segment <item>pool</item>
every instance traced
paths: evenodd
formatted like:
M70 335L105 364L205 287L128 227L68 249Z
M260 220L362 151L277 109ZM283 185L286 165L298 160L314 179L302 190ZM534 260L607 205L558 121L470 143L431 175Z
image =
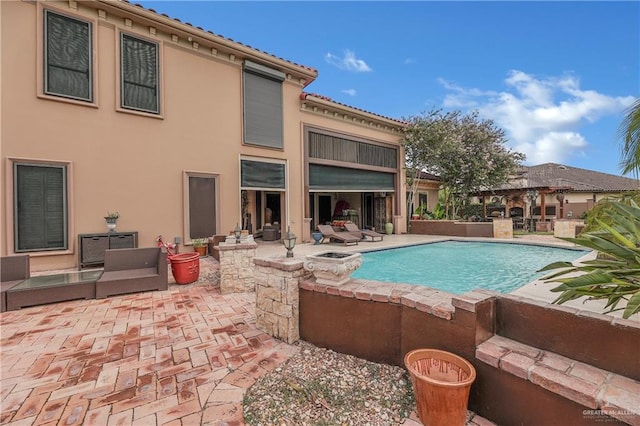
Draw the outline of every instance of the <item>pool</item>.
M461 294L477 288L487 289L507 293L547 274L536 271L555 261L573 261L585 255L589 251L532 245L503 243L448 241L407 247L362 253L363 265L352 274L352 278L367 279L378 281L423 285L456 294Z

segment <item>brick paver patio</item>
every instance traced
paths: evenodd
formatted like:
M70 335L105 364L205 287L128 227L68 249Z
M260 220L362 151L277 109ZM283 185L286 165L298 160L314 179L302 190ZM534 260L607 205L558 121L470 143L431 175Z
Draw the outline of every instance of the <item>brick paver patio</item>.
M172 285L168 291L142 293L99 300L83 300L33 307L0 314L1 350L0 388L2 401L0 423L14 425L77 425L151 425L160 424L183 425L242 425L242 399L244 392L256 379L294 354L298 347L279 342L255 328L255 293L221 295L217 287L193 285L185 286Z

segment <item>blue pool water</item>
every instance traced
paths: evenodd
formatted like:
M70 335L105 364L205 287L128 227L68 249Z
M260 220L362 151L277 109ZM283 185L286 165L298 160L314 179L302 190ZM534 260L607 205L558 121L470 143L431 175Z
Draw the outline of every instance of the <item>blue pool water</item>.
M363 253L363 265L352 274L353 278L367 279L379 281L414 284L427 286L456 294L461 294L477 288L488 289L507 293L548 273L535 272L545 266L556 261L573 261L586 254L588 251L519 244L448 241L444 242Z

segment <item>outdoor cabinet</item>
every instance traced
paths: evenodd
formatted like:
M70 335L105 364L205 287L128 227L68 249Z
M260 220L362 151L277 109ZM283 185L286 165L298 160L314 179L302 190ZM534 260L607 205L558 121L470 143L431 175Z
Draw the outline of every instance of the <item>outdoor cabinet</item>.
M104 263L105 249L138 248L138 232L110 232L108 233L78 234L78 270L88 267L101 267Z

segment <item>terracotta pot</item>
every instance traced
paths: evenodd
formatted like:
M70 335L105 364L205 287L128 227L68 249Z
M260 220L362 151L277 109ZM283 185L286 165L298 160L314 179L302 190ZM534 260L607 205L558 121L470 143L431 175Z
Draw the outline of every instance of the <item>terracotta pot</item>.
M435 349L417 349L406 354L404 360L405 366L408 370L412 381L417 407L418 416L424 425L435 426L464 426L466 422L468 400L471 386L476 376L475 368L465 359L449 352Z
M197 252L198 253L200 257L202 257L206 256L207 252L207 247L205 244L204 246L196 247L194 247L195 252Z
M182 253L171 256L171 270L177 284L189 284L198 280L199 276L199 255L196 253Z

